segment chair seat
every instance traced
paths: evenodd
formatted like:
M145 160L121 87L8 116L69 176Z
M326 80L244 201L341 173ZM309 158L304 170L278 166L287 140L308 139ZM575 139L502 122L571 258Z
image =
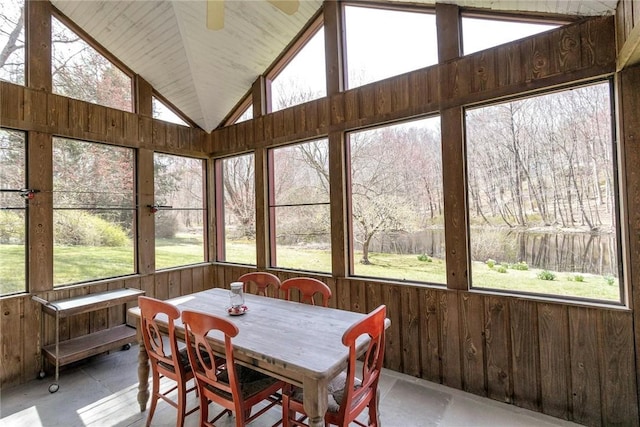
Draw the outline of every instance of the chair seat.
M269 387L279 382L279 380L249 368L240 365L236 365L236 371L237 371L243 400L247 400L257 394ZM210 391L227 399L232 399L231 394L207 384L206 387ZM218 380L228 385L229 385L228 374L228 370L223 370L218 377Z
M328 404L327 411L333 413L338 413L340 409L340 406L344 399L345 388L347 377L346 371L344 371L330 381L327 386L328 392ZM291 398L296 401L303 402L304 396L303 389L294 385L291 394ZM357 378L355 378L355 387L358 388L361 386L361 381Z

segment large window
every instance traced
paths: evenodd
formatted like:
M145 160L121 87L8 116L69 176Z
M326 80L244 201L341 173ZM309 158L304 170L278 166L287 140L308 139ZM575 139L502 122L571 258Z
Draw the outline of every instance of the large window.
M201 262L205 261L205 233L206 215L204 191L205 173L205 160L155 153L154 158L154 194L155 202L153 210L155 211L155 263L156 269L160 269Z
M269 197L271 245L271 266L310 271L331 272L331 253L328 152L328 139L322 139L303 143L271 149L269 153L270 173Z
M257 260L256 253L255 162L253 153L216 160L216 186L218 229L218 246L217 260L226 262L255 265Z
M56 18L52 17L52 77L54 93L85 101L127 111L132 111L132 82L130 77L113 64Z
M560 24L543 23L539 22L529 21L498 19L486 17L469 17L463 16L462 20L463 50L466 55L523 38L543 32L552 29L557 28Z
M172 110L160 100L154 96L152 98L152 116L153 118L173 123L184 126L190 126Z
M2 0L2 7L0 10L0 79L19 84L25 84L25 0Z
M350 165L351 254L353 275L411 281L446 284L441 145L439 117L434 117L351 133L347 134Z
M347 5L344 9L345 13L346 52L348 72L347 81L348 89L432 65L438 63L436 22L434 13Z
M326 96L326 79L325 62L324 31L322 26L302 48L273 79L271 85L271 110L276 111Z
M621 301L616 179L616 165L612 137L612 116L609 83L605 82L544 95L466 110L468 180L472 286L476 287L612 301Z
M134 220L136 209L134 173L134 150L132 149L54 137L53 142L53 215L54 227L53 268L54 286L72 283L119 276L135 273L134 232Z
M25 155L26 151L25 136L23 132L0 129L0 295L26 291L26 207L21 190L26 187L26 162Z

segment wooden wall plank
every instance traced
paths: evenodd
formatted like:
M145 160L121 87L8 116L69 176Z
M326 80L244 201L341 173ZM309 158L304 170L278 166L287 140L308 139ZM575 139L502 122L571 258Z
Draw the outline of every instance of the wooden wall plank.
M155 298L163 300L167 300L169 297L169 277L168 272L164 271L162 272L157 272L154 277L155 277L155 284L154 282L155 290Z
M137 179L136 181L138 197L138 203L140 207L137 212L137 245L138 251L137 255L138 269L138 273L143 274L147 274L155 271L155 221L154 214L149 207L155 204L154 197L154 154L152 150L146 149L139 149L136 157L137 169Z
M90 313L90 332L95 332L107 329L109 326L109 309L105 309L97 310ZM104 282L94 285L90 288L88 293L95 293L104 292L109 290L109 284Z
M181 295L181 286L180 282L181 276L181 270L170 270L168 273L168 298L175 298Z
M460 330L462 346L462 364L463 384L464 390L482 396L486 396L484 336L484 329L485 325L484 316L485 311L482 296L476 294L466 293L461 293L460 304Z
M621 425L640 425L640 420L638 410L637 388L636 377L628 374L636 369L635 363L633 339L633 323L629 313L614 311L602 311L599 315L599 329L602 333L599 358L601 362L600 371L602 394L602 424L606 426Z
M453 291L451 292L443 292L440 296L439 306L441 334L442 384L459 389L462 389L463 384L462 379L462 366L460 336L460 318L459 309L458 292Z
M539 395L540 387L540 368L538 330L536 304L532 301L516 299L510 301L511 340L512 344L513 388L514 403L527 409L540 411L540 399Z
M17 123L24 121L24 104L25 102L24 97L25 91L23 87L5 82L0 80L0 122L4 124L11 122Z
M52 92L51 53L52 49L51 36L51 13L52 7L50 2L46 1L34 1L25 3L25 29L26 39L29 40L29 48L25 49L26 53L26 85L35 89L48 92Z
M597 314L595 310L589 308L575 307L569 307L570 346L571 364L570 369L572 392L572 400L573 420L579 423L587 425L599 425L601 421L601 392L599 369L599 363Z
M420 342L422 338L420 327L420 305L418 289L413 287L400 287L401 307L401 323L402 360L403 372L414 377L421 377L421 358L420 351L421 347Z
M419 304L419 326L420 334L416 345L419 346L421 371L420 376L424 379L437 383L442 381L440 354L440 349L441 345L440 341L439 314L439 296L441 292L431 289L421 288L418 296Z
M4 388L21 383L22 378L22 345L15 345L22 341L23 333L23 323L21 317L21 306L24 299L18 298L7 298L5 299L0 299L0 318L3 325L13 325L10 327L3 327L0 337L0 387Z
M557 418L570 419L570 398L571 394L569 378L567 374L570 370L569 349L569 329L567 311L565 306L553 304L540 304L538 311L539 336L540 354L540 378L542 411Z
M512 352L510 330L510 322L509 303L508 299L503 297L490 296L486 298L485 307L485 337L486 357L487 396L496 400L508 403L512 403L513 399L513 390L511 374L512 371L510 355Z
M553 74L566 72L577 69L581 66L580 35L580 27L576 25L561 27L560 31L555 31L551 33L550 43L551 55L550 72Z
M22 319L23 323L22 350L22 383L26 382L37 377L42 368L41 345L41 323L42 315L41 304L37 303L28 296L22 299L23 311ZM24 337L36 337L36 339L24 339Z
M402 372L402 309L400 291L397 286L385 286L382 290L382 304L387 305L387 317L391 320L391 324L386 331L386 339L385 366L391 369Z
M65 97L52 94L47 94L47 108L48 119L47 121L49 127L67 129L69 126L69 99Z

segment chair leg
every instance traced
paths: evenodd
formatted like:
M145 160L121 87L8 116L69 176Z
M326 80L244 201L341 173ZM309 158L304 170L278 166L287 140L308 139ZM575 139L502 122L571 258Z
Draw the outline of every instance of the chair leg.
M160 378L157 370L153 370L152 385L151 402L146 423L146 427L150 426L157 404L159 389Z
M183 381L178 381L178 405L177 409L178 413L176 427L183 427L184 425L186 409L186 385Z

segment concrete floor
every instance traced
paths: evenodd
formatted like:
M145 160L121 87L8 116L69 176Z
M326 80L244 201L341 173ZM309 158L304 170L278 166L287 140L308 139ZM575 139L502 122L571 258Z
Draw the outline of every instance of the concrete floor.
M23 427L52 426L68 427L83 426L131 426L140 427L145 425L146 413L140 413L137 401L137 360L138 348L135 344L129 351L118 351L94 357L66 368L61 372L58 392L50 394L47 389L53 378L38 379L16 387L0 390L0 426ZM528 426L577 426L575 424L477 396L391 371L385 370L379 386L381 393L380 410L381 424L386 427L467 426L513 427ZM160 401L151 426L175 426L175 409ZM271 426L281 418L278 406L257 419L251 426ZM189 427L197 426L199 416L197 412L187 417L185 425ZM234 418L224 416L219 426L224 427L234 426Z

